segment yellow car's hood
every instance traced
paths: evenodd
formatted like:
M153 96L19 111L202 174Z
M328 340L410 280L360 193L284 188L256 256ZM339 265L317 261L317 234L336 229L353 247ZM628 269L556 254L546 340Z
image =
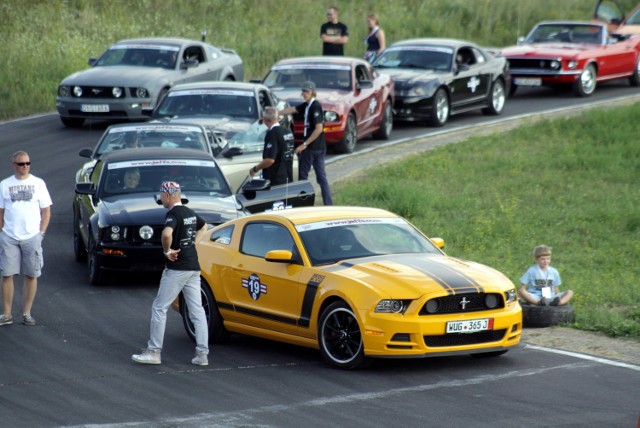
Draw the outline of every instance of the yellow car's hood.
M504 291L513 287L512 282L501 273L487 266L442 255L418 254L402 254L398 255L388 255L346 260L327 268L332 273L348 279L356 280L373 289L384 298L393 298L400 299L409 298L414 299L426 294L457 294L473 292L489 292Z

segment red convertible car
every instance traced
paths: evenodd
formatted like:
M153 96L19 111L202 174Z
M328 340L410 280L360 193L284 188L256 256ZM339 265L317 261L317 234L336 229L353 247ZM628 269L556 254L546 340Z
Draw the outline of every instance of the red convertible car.
M519 86L542 86L571 85L576 96L589 96L595 91L596 83L621 78L628 78L631 86L640 86L640 36L610 34L605 23L566 21L548 21L537 24L525 39L521 40L519 45L502 49L501 54L508 59L512 81L511 90L512 95Z
M393 117L394 87L391 78L385 74L380 74L367 62L361 59L344 57L324 57L307 57L288 59L277 62L271 69L262 82L282 100L287 101L290 105L295 106L303 102L301 94L301 84L306 81L313 81L316 87L317 97L324 110L324 129L327 145L336 153L352 153L358 140L372 134L374 138L388 139L393 128ZM303 132L303 118L299 115L294 115L294 133L297 143L302 142Z

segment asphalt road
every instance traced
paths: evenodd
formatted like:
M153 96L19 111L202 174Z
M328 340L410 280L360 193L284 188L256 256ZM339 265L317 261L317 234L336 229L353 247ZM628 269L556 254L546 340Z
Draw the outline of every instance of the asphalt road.
M620 427L637 426L639 414L640 366L523 345L496 359L475 359L467 356L413 360L381 360L368 369L349 372L332 369L323 363L319 352L234 334L230 343L212 347L208 368L189 365L193 350L178 314L169 312L162 366L136 366L129 357L146 345L151 302L157 289L158 275L117 276L110 286L96 287L88 285L86 265L75 263L72 246L72 201L75 170L82 164L78 149L95 144L106 124L92 123L79 130L65 129L54 114L0 123L0 177L11 175L10 155L19 148L30 152L33 173L45 179L53 198L52 221L44 242L45 264L33 313L39 323L34 328L18 324L0 327L0 426L17 427L110 425L115 426L283 426L347 426L394 427L398 426L483 427L541 426ZM640 90L621 84L604 85L589 99L576 99L569 93L556 94L546 90L522 91L507 103L504 119L534 111L554 110L599 101L616 104L621 96L640 95ZM412 125L396 126L394 140L480 127L484 122L499 119L475 114L454 117L443 130ZM21 280L17 281L13 315L18 318L22 299ZM358 150L362 153L381 143L365 140ZM352 156L347 163L358 165L359 156Z

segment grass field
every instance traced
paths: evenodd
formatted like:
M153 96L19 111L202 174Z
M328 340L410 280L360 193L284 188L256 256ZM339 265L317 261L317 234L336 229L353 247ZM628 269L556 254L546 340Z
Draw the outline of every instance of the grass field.
M176 36L199 39L202 30L208 30L208 39L212 44L236 49L245 62L246 79L261 79L273 63L285 57L313 55L321 53L319 27L326 19L325 14L327 6L336 3L341 11L340 19L350 27L350 40L346 47L346 55L361 56L364 50L365 18L370 11L378 12L389 43L411 37L451 37L471 40L486 46L502 46L514 44L518 35L524 35L538 21L548 19L590 19L597 0L365 0L322 3L312 0L7 0L0 1L0 40L0 120L40 112L55 111L55 97L57 86L65 76L87 67L87 58L98 56L113 43L123 38L151 36ZM634 4L634 0L621 0L628 5Z
M447 254L484 263L504 272L517 285L520 277L533 262L532 251L537 244L547 244L554 248L552 263L561 273L564 288L575 291L576 326L581 329L601 331L613 336L627 336L640 339L640 264L637 259L640 254L640 146L637 142L637 119L640 115L640 104L614 110L596 110L575 118L554 120L527 126L502 134L473 138L459 144L449 145L383 168L372 170L363 178L336 186L334 200L337 204L374 206L387 209L405 217L430 236L445 238Z

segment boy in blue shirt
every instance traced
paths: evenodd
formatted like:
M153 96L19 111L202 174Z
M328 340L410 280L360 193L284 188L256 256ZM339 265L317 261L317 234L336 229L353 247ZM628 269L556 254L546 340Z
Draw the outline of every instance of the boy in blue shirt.
M544 245L540 245L534 248L533 254L535 259L536 265L530 267L520 279L520 297L530 304L545 306L549 305L553 306L566 305L574 294L571 290L560 292L559 287L561 284L560 274L556 269L550 266L551 258L551 247Z

